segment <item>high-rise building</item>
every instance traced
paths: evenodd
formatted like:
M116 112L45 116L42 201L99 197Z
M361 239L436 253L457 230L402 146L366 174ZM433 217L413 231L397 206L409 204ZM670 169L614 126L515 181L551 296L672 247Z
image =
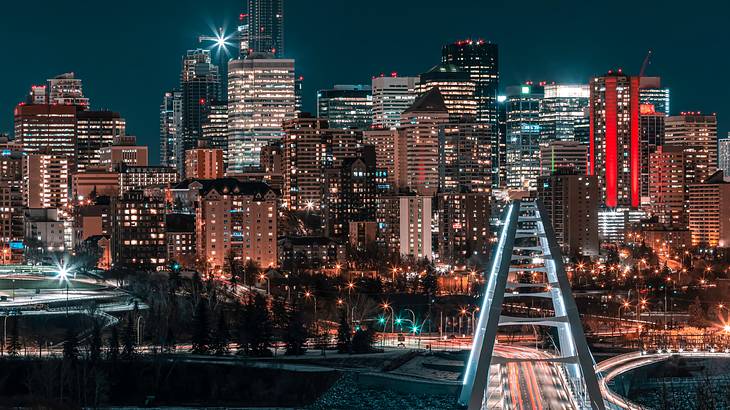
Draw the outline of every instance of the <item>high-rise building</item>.
M23 151L29 154L42 153L65 158L68 162L68 171L73 172L75 168L76 136L76 119L77 107L72 105L53 105L45 104L29 105L22 103L15 108L14 116L15 128L15 140L23 146Z
M475 93L477 104L477 120L483 122L489 122L496 125L497 117L497 93L499 80L498 45L482 40L474 40L468 39L445 45L442 49L442 62L456 66L468 73L470 78L476 84Z
M652 104L641 104L639 109L640 133L641 182L640 180L641 192L641 201L642 205L647 205L651 203L650 190L650 175L652 171L650 164L651 155L664 143L665 121L666 115L660 112L656 112Z
M718 140L718 168L723 171L726 175L730 175L730 132L727 138Z
M284 53L284 0L248 0L248 34L249 48L253 53L260 52L272 53L278 58L282 57Z
M572 169L579 175L586 175L587 171L588 149L588 145L575 141L554 141L540 144L540 151L541 175L549 175L561 169Z
M516 190L535 190L537 178L540 174L540 102L544 95L543 86L529 82L523 85L508 87L507 92L506 132L507 144L506 150L507 172L507 187Z
M540 139L543 144L553 141L575 141L588 143L587 139L582 140L581 126L589 124L588 106L590 90L588 84L545 84L544 89L544 96L541 101L539 109L540 127Z
M446 106L449 114L454 119L459 119L465 117L476 118L477 112L476 83L471 78L469 73L452 64L447 64L443 63L434 67L419 76L419 81L416 86L416 90L419 96L421 96L431 89L438 88Z
M432 259L432 197L413 194L389 194L381 197L378 202L377 215L379 241L393 254L415 257L419 259L423 258Z
M401 114L415 101L417 94L415 88L419 78L417 77L399 77L396 73L392 73L391 76L385 76L373 77L371 86L372 92L372 127L388 129L395 127L400 126Z
M439 146L438 150L439 158L439 182L438 186L440 192L491 192L491 142L495 139L496 127L488 122L453 122L439 126Z
M670 89L661 87L661 77L640 77L639 83L640 87L639 94L639 103L653 106L653 110L666 116L670 116Z
M596 256L599 252L598 215L598 184L597 177L578 173L569 169L559 169L551 175L541 176L538 183L538 197L542 200L555 231L556 238L562 245L564 254L572 257L579 256Z
M694 165L690 159L691 153L685 146L677 145L665 145L658 147L650 156L649 166L651 170L649 177L649 195L651 199L650 209L657 218L657 222L668 225L676 225L681 226L687 223L685 208L687 197L687 187L688 183L687 174L692 172L689 168Z
M396 155L396 148L399 138L399 130L391 128L367 130L363 132L363 143L375 147L376 168L381 172L386 172L386 182L391 186L396 186L396 165L395 161Z
M449 112L439 88L431 88L417 99L401 116L402 125L398 130L398 138L395 151L395 179L397 187L412 189L420 195L432 195L437 191L439 175L439 127L449 121Z
M165 225L165 205L164 197L157 192L133 190L124 193L119 197L112 197L111 202L111 224L112 236L111 244L112 264L118 266L133 266L138 269L153 270L161 269L166 266L167 248Z
M7 138L0 137L0 181L0 265L4 264L19 263L22 259L24 232L23 209L23 156L18 146L8 143Z
M115 138L112 145L106 146L99 150L100 164L107 172L117 171L122 164L129 166L140 166L144 167L148 166L148 147L145 145L137 145L136 137L130 135Z
M322 172L322 167L324 152L323 134L327 127L326 121L308 116L303 115L296 119L284 123L284 138L282 142L283 153L282 157L284 180L284 188L282 192L282 203L291 210L308 210L319 209L321 202L323 177Z
M82 84L82 80L76 78L73 72L62 74L47 80L47 85L48 98L47 103L53 105L70 105L78 107L81 111L89 108L89 99L84 97Z
M187 178L206 179L211 179L224 178L223 152L221 149L207 148L198 148L186 151L186 155L185 162L186 170L185 174Z
M489 226L490 216L490 192L452 192L437 194L438 206L438 244L439 259L443 262L454 264L476 264L485 263L491 246Z
M717 125L717 118L715 114L707 115L696 112L684 112L679 115L667 117L665 124L665 143L668 145L685 145L698 147L706 151L709 155L709 159L705 173L706 179L717 170L718 163L717 148L718 144Z
M730 201L730 182L725 181L723 171L718 171L701 184L691 184L688 188L688 205L687 210L693 246L703 246L713 248L718 247L723 248L730 247L730 220L727 216L727 209L725 208Z
M352 128L359 129L366 129L370 127L372 123L372 112L373 98L370 86L364 85L336 85L331 89L319 90L317 93L317 117L327 120L331 128L348 129Z
M109 111L79 111L76 117L76 146L75 150L76 162L76 170L83 173L88 168L101 167L101 149L112 145L117 138L125 136L126 122L118 113Z
M169 91L164 94L162 103L160 107L160 164L167 166L178 166L179 162L176 154L182 150L176 146L181 142L182 122L182 93L179 91Z
M89 171L73 174L71 179L72 193L72 199L79 202L87 199L93 196L107 196L111 197L119 195L119 173L115 172L101 171Z
M195 236L196 226L195 215L179 213L167 213L165 220L165 226L167 245L167 258L170 262L174 261L178 263L183 267L190 269L195 269L196 249L196 243Z
M129 166L122 163L119 167L119 186L120 194L124 194L130 191L137 190L143 190L150 187L170 186L178 182L179 177L175 168L162 166Z
M48 154L31 153L23 157L23 203L26 208L65 208L69 201L69 161L67 157Z
M182 69L180 79L180 86L182 102L182 116L179 147L176 153L178 170L184 173L184 152L189 149L197 148L198 140L202 138L202 125L205 121L210 111L210 104L219 99L221 83L218 67L212 63L210 50L197 49L188 51L182 61Z
M339 167L324 169L324 184L322 200L322 210L326 228L325 232L327 237L347 237L349 233L350 222L376 221L376 177L375 154L373 148L369 147L361 156L346 158Z
M502 189L506 187L507 179L507 117L507 95L499 95L497 98L497 141L492 144L492 181L494 188Z
M640 206L641 191L640 187L641 169L639 119L639 78L626 75L619 70L618 72L609 71L608 75L592 78L590 85L590 145L588 174L598 176L602 204L609 208L624 206L635 208Z
M223 161L224 167L227 163L228 143L228 101L215 101L210 104L208 114L206 119L202 125L202 139L206 147L213 149L220 149L223 154Z
M241 173L247 168L259 166L261 148L271 142L281 140L283 134L282 123L295 118L294 60L286 59L276 59L270 54L253 53L244 59L230 60L229 65L228 100L228 172Z

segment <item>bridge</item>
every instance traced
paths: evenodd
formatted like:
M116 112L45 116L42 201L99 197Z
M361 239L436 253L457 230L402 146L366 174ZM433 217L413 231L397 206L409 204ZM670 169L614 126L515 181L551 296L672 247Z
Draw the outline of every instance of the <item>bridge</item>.
M538 200L521 200L513 202L506 208L500 235L487 270L485 294L473 344L465 369L459 401L470 410L493 409L606 409L593 359L584 335L578 311L563 264L563 258L552 227L542 203ZM497 344L498 328L506 326L544 328L553 345L552 349L524 347L508 347ZM506 316L502 308L506 298L512 303L529 300L533 303L551 305L542 312L550 312L550 316Z

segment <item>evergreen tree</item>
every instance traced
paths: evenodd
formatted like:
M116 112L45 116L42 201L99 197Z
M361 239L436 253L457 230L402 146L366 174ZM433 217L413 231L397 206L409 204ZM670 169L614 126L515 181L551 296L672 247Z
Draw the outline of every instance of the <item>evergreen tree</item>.
M309 336L306 323L303 312L296 303L294 304L288 318L286 329L283 339L286 347L286 355L300 355L304 354L306 341Z
M375 335L373 331L369 329L361 329L356 331L356 332L352 338L352 349L353 353L371 353L374 351Z
M73 363L77 361L78 357L78 342L76 333L72 326L68 325L66 329L66 335L63 344L63 356L64 360Z
M192 354L208 354L210 351L210 330L208 320L208 308L207 299L201 298L196 306L193 318L192 350Z
M89 359L92 363L96 363L100 360L101 354L102 343L101 326L98 320L94 319L93 322L91 332L89 339Z
M252 353L256 356L267 356L271 354L269 350L273 333L272 322L267 303L267 299L262 295L257 293L254 297L249 307L250 311L249 318L250 341Z
M239 302L236 306L235 316L236 314L237 339L238 349L246 354L249 354L250 348L250 331L249 327L250 319L250 314L249 303L247 302L244 304Z
M222 308L219 312L216 328L214 330L210 348L215 355L224 355L229 353L228 345L230 337L226 317Z
M17 317L12 320L12 325L10 333L10 342L8 345L8 353L10 357L16 357L20 354L21 347L19 338L18 319Z
M108 344L107 359L112 361L116 361L119 357L120 347L119 339L118 330L117 326L113 326L111 330L110 336L108 340Z
M121 357L126 360L130 360L135 357L136 351L136 343L134 335L134 321L131 311L128 315L122 335L122 348Z
M347 313L344 311L342 311L340 317L337 336L337 348L339 353L349 353L351 348L351 329L349 323L347 319Z
M689 316L688 325L700 327L705 325L705 313L700 300L699 297L695 297L693 303L689 306L688 311Z

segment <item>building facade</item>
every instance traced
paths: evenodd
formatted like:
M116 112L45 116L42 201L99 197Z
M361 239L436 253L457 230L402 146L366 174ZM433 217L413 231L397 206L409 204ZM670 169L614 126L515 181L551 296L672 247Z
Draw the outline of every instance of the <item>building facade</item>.
M390 129L401 125L401 115L415 100L417 95L416 90L416 84L420 78L416 77L403 77L396 75L398 74L393 72L391 76L383 76L373 77L371 85L372 93L372 126L375 128Z

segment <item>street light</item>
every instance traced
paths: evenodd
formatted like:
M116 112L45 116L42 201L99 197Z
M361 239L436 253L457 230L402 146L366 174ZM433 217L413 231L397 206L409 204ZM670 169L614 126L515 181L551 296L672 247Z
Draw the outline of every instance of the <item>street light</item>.
M56 277L59 281L59 283L65 282L66 286L66 316L70 315L69 314L69 288L70 282L69 278L71 271L69 267L65 263L61 263L63 264L57 266L57 273ZM75 272L74 275L75 278Z
M391 333L395 332L394 331L394 319L395 321L394 311L393 309L388 302L384 302L382 306L385 311L386 309L386 312L389 308L391 312Z
M306 299L312 298L314 303L314 313L315 331L318 333L317 311L317 301L316 297L312 292L308 291L306 291L304 295Z
M270 281L268 277L263 273L259 276L260 280L266 280L267 286L267 296L271 294L270 291Z

